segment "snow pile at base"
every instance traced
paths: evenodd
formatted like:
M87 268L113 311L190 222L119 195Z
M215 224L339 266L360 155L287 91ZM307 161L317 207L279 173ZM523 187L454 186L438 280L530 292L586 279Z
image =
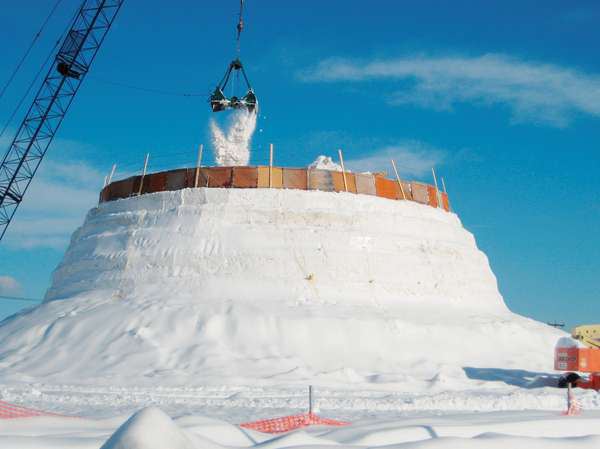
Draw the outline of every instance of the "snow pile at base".
M0 382L34 380L58 383L105 383L125 385L258 385L305 382L320 384L376 384L417 382L446 389L460 389L470 382L464 368L482 368L477 376L487 376L485 369L552 370L554 342L565 333L511 313L505 306L485 255L477 249L473 236L463 228L457 216L428 206L356 194L276 189L199 189L150 194L102 204L90 211L83 226L76 231L42 306L4 321L0 326Z
M342 171L341 165L334 162L332 158L324 155L319 155L307 168L314 169L321 169L335 171Z
M250 158L250 142L256 126L257 117L256 113L243 110L236 110L229 118L228 130L226 133L222 130L214 119L210 119L210 128L212 136L212 142L215 154L215 160L218 166L241 166L248 165Z
M195 445L185 433L163 412L159 409L154 407L150 407L140 411L135 414L121 426L117 430L100 449L193 449L200 446ZM206 448L206 444L201 447Z

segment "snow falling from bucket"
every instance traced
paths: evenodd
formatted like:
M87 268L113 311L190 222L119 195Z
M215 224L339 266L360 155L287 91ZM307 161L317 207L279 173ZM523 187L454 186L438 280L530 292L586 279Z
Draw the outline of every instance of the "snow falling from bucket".
M230 118L227 134L221 129L214 119L211 119L210 124L213 148L217 165L222 166L239 166L248 165L250 157L250 142L256 126L256 114L243 110L239 110L234 112Z

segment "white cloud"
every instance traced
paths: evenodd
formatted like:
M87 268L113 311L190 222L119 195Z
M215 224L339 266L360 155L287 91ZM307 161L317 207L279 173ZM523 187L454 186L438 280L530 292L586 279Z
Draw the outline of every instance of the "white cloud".
M19 294L21 290L21 286L18 281L14 278L10 276L0 276L0 295L14 295Z
M344 163L352 171L362 172L366 171L373 172L387 171L390 176L394 175L390 159L394 159L399 172L400 176L422 176L428 174L432 168L441 164L445 158L445 152L418 141L405 141L400 143L383 147L361 158L350 159Z
M392 85L383 88L382 92L389 97L389 104L412 104L435 109L449 109L455 104L463 102L482 104L501 104L510 107L515 121L533 121L559 126L566 126L576 113L600 116L600 76L587 74L580 71L551 64L527 62L504 55L488 54L479 57L450 56L443 57L417 56L384 60L356 61L345 59L328 59L299 75L303 81L339 81L362 82L372 80L393 81Z

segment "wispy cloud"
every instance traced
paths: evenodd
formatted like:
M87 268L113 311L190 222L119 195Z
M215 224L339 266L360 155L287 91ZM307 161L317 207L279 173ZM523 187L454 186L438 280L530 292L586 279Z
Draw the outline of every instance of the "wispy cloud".
M345 163L350 170L364 172L364 171L375 172L386 171L391 174L391 159L394 159L401 176L422 176L426 174L434 167L442 164L445 158L445 151L433 147L421 142L415 141L405 141L400 143L383 147L363 157L349 160Z
M454 104L468 102L482 105L501 104L511 108L513 121L530 121L557 126L566 126L576 114L600 115L600 76L573 69L545 63L529 62L499 54L487 54L478 57L456 56L415 56L384 60L361 61L345 59L328 59L309 69L299 73L299 79L308 82L331 82L336 81L359 82L378 80L392 82L384 86L382 91L390 104L414 104L422 107L444 110L450 109Z
M68 244L71 234L82 222L86 212L97 203L99 191L102 184L103 175L84 161L69 158L67 154L76 153L77 143L71 140L57 139L52 146L61 149L61 162L46 158L41 165L3 240L2 244L12 248L46 248L63 249ZM0 148L4 150L10 144L8 136L0 139ZM90 145L80 144L81 148L88 151ZM5 135L12 135L10 131Z
M0 276L0 295L13 295L21 293L21 286L18 281L14 278L10 276Z

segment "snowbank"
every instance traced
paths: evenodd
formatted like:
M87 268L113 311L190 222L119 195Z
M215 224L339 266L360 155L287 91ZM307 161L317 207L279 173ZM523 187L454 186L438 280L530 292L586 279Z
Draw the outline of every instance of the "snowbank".
M180 191L157 193L103 204L90 211L83 226L76 231L42 306L4 321L0 326L0 381L41 380L51 382L138 385L262 384L309 381L322 384L403 382L407 377L451 389L468 382L465 367L546 371L552 368L553 348L560 331L511 313L505 306L485 255L477 249L473 236L463 228L456 215L418 204L355 194L269 189L189 189ZM474 370L484 380L489 373Z

